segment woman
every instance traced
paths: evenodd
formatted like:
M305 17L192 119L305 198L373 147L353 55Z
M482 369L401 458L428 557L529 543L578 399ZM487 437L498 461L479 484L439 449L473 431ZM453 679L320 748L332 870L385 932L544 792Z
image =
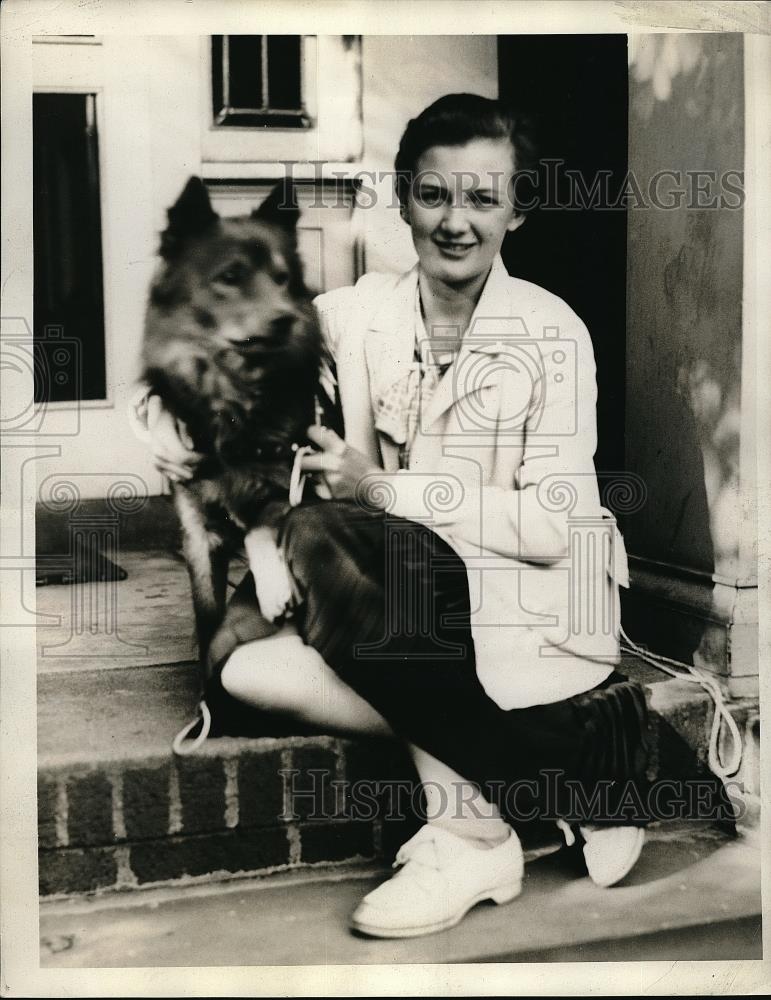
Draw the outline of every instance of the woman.
M281 543L298 602L296 636L284 634L237 646L220 673L223 687L239 700L349 732L397 736L408 744L424 788L429 822L397 853L398 873L364 899L353 916L353 927L374 936L412 936L453 926L482 898L505 902L519 894L524 867L516 826L535 816L557 819L570 843L578 832L589 874L601 886L619 882L637 861L643 841L642 817L619 815L619 791L626 779L642 780L645 763L645 709L643 692L612 670L618 658L618 579L626 584L623 546L613 521L600 505L593 455L596 447L594 361L589 333L564 302L535 285L508 276L498 255L505 235L525 222L514 200L515 180L534 160L526 123L494 101L466 94L444 96L407 125L395 162L401 215L410 228L419 263L404 276L366 275L354 287L328 292L315 301L336 361L346 440L327 428L308 429L317 452L304 458L304 469L322 480L333 500L290 512ZM158 466L172 476L189 476L192 462L169 417L156 401L151 429ZM611 787L602 809L588 809L588 798Z

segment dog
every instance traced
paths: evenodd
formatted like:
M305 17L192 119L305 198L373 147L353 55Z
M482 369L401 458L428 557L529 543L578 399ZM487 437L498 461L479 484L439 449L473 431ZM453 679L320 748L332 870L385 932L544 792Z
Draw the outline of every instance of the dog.
M151 392L159 394L168 410L186 426L194 448L204 456L191 481L173 484L173 498L182 528L183 550L190 578L203 678L207 678L209 646L224 616L228 566L233 554L244 545L253 574L260 611L270 622L282 616L291 598L291 585L276 541L279 526L289 507L289 486L297 450L307 442L306 431L328 398L320 384L325 365L331 365L300 265L296 233L298 212L291 183L280 183L251 217L221 218L213 209L203 181L193 176L168 212L168 225L160 240L161 265L150 287L142 355L143 377Z

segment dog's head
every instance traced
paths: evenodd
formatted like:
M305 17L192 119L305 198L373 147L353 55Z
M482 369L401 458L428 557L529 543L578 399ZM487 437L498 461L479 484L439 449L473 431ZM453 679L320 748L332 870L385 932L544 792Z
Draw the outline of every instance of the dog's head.
M164 264L154 282L150 305L162 311L176 310L182 305L191 313L197 328L219 342L219 346L247 351L253 348L278 348L300 326L307 324L309 295L303 281L296 240L298 212L291 183L282 181L250 217L221 218L212 208L206 188L200 178L191 177L175 204L168 211L168 228L162 233L160 251Z

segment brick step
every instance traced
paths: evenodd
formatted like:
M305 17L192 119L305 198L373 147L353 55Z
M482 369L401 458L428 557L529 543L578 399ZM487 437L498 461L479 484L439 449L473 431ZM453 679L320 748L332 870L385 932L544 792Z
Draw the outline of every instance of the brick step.
M391 744L285 732L257 739L213 739L195 756L176 760L169 751L171 738L193 711L196 695L195 665L185 663L150 667L64 671L41 674L38 678L40 883L41 895L52 896L143 888L168 883L206 881L257 873L265 874L317 865L359 863L392 857L397 846L417 828L416 796L404 787L414 782L414 773L406 757ZM696 686L662 678L657 672L629 660L623 670L645 681L653 711L651 778L690 779L705 775L704 757L712 706ZM393 816L352 814L337 798L341 783L360 781L402 783L401 806ZM745 719L752 720L750 706L738 706Z
M362 896L382 880L386 872L373 869L303 872L203 886L189 886L40 903L41 968L265 966L324 965L329 970L337 966L486 962L756 960L762 957L759 836L736 839L708 830L665 823L650 830L639 863L623 884L607 891L570 869L563 851L528 862L521 896L506 906L479 905L458 926L444 933L407 940L376 940L353 935L348 928L348 918Z
M99 761L41 765L38 790L40 887L42 895L92 892L97 890L138 888L176 880L205 880L250 872L268 873L292 867L378 858L409 834L405 820L392 823L406 832L389 837L383 820L336 818L333 780L355 780L368 750L331 737L285 737L250 740L230 739L214 740L193 757L176 759L166 752ZM381 773L388 752L370 752L369 774ZM411 779L406 760L401 778Z

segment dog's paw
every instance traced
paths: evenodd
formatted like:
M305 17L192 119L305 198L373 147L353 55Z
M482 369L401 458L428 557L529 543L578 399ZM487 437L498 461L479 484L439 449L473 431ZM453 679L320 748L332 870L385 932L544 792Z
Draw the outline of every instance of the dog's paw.
M280 617L286 611L292 597L291 581L283 561L275 566L262 565L255 579L256 594L261 612L271 622Z
M255 582L256 594L261 612L269 621L273 621L285 613L293 595L292 582L281 551L275 543L269 530L265 528L257 528L249 532L245 539L245 546L249 563Z

